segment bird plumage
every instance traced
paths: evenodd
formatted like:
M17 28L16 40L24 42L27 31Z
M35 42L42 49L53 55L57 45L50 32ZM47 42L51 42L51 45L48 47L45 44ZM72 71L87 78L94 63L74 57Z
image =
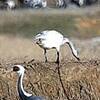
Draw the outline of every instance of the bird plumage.
M47 30L43 31L37 34L34 39L35 43L37 44L44 49L44 53L46 61L45 59L46 63L47 62L46 51L48 49L55 48L57 51L57 58L56 62L59 63L59 56L60 46L66 43L68 44L71 49L73 55L79 60L79 57L77 51L74 46L72 42L67 38L66 38L60 33L54 30Z
M31 96L33 95L28 93L24 90L22 82L23 80L24 72L25 70L23 66L19 65L16 65L12 68L14 69L12 70L17 72L19 76L18 83L18 88L17 86L18 90L19 96L21 100L45 100L45 99L39 96Z
M36 35L35 39L36 39L38 43L39 41L39 45L40 45L44 48L50 49L51 48L56 47L60 47L58 46L62 44L62 42L63 36L59 33L56 31L52 30L52 31L47 30L45 31L44 31Z

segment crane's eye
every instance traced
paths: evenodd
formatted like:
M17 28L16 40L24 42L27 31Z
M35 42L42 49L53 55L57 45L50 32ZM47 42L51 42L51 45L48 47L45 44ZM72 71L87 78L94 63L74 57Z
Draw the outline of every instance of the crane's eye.
M19 71L20 70L18 66L14 66L13 69L13 71Z

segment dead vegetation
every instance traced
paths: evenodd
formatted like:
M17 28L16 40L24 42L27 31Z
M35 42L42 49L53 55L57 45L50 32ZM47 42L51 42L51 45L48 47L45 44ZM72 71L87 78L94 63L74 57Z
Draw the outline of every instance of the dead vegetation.
M83 60L80 62L79 62L71 60L67 61L62 61L60 65L61 77L65 89L67 94L67 98L64 94L61 84L59 80L58 74L56 69L57 65L54 63L42 63L34 61L33 61L30 63L26 62L20 63L25 66L26 70L25 76L24 79L24 88L29 92L34 94L32 95L41 95L47 98L47 100L99 100L100 98L100 81L99 83L100 77L100 60ZM18 95L16 89L16 81L18 77L17 76L15 73L11 72L12 69L11 66L16 63L12 62L11 63L7 65L2 63L0 66L0 100L18 100Z

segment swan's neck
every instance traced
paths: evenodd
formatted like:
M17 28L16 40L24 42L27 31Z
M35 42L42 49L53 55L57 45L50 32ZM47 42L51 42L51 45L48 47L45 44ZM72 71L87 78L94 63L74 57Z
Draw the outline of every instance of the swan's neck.
M63 44L66 43L68 44L71 50L73 55L76 57L77 56L77 52L73 44L68 38L64 38L63 40Z
M69 43L68 43L70 48L71 48L72 53L74 56L77 55L76 52L76 50L73 44L71 44L73 43L69 41Z
M18 82L18 89L19 95L22 95L28 97L32 96L33 95L28 93L24 90L22 82L23 80L24 73L23 73L21 74L20 74Z

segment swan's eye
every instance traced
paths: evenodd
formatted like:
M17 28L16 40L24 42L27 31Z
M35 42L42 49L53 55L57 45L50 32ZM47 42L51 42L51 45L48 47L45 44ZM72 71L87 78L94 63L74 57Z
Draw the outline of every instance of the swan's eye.
M39 42L41 42L41 39L39 39Z

